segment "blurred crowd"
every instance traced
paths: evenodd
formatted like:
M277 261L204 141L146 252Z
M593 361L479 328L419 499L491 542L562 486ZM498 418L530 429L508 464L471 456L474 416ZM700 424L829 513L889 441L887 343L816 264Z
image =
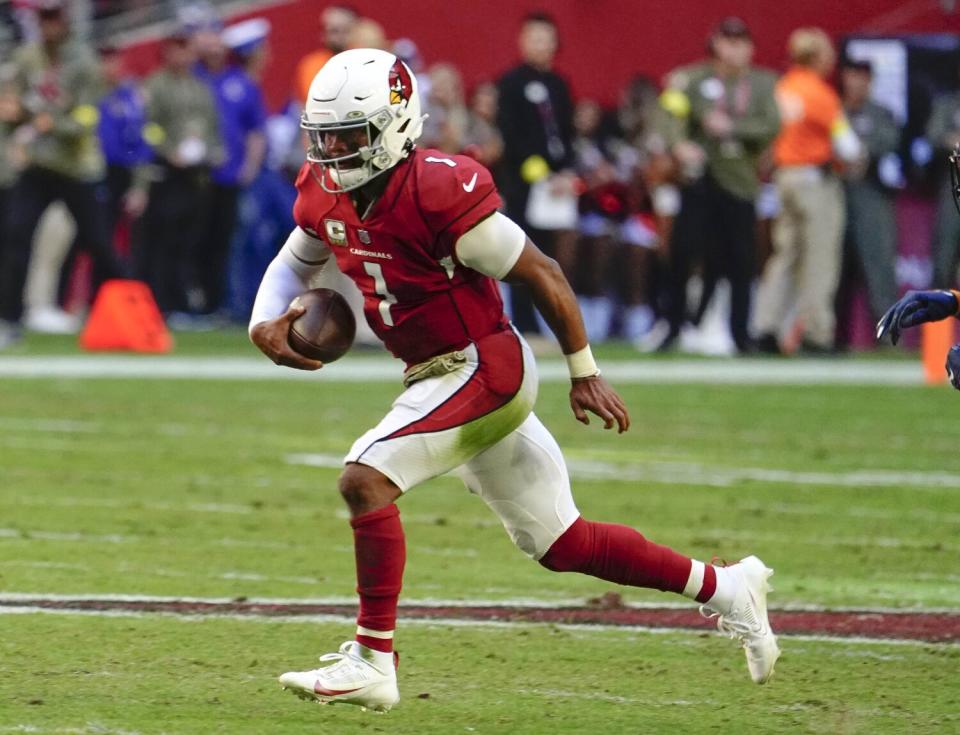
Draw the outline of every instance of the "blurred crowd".
M591 342L620 338L644 350L684 349L722 353L830 353L844 346L843 324L855 288L863 287L875 318L897 297L894 197L903 180L899 164L900 130L892 113L872 100L873 69L863 59L839 58L831 39L819 28L798 28L787 41L789 68L782 74L754 65L751 29L737 17L722 18L709 37L707 54L657 80L638 75L627 83L614 110L588 98L574 99L566 80L552 69L560 38L548 14L528 14L519 28L517 64L468 89L455 65L425 61L414 39L388 40L380 24L347 6L329 5L320 13L321 45L299 61L285 108L268 114L260 81L269 57L270 24L260 17L225 26L212 6L201 3L180 6L173 31L162 41L157 68L144 78L133 78L118 47L88 43L72 32L68 0L32 0L33 34L7 32L0 71L0 347L15 340L23 329L74 332L102 281L118 276L145 280L172 327L202 329L246 320L261 275L292 227L293 179L304 158L297 120L312 77L333 54L351 47L391 49L417 73L427 119L420 145L474 157L494 172L508 213L564 269L578 294ZM935 286L954 282L960 230L944 181L932 248ZM939 154L960 140L959 93L936 100L926 136ZM504 288L508 308L516 325L529 335L547 331L526 292Z

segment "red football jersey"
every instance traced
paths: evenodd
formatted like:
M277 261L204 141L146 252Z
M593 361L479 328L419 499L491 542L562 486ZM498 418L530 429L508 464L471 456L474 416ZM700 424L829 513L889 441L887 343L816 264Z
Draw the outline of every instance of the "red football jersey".
M364 313L372 329L392 353L410 365L433 356L461 348L492 333L509 327L496 281L459 263L455 251L456 239L499 208L501 201L488 169L468 157L450 155L431 149L416 149L393 169L386 188L365 219L360 219L349 194L330 194L319 185L322 168L305 163L298 177L294 219L300 227L326 242L335 256L340 270L354 281L364 296Z

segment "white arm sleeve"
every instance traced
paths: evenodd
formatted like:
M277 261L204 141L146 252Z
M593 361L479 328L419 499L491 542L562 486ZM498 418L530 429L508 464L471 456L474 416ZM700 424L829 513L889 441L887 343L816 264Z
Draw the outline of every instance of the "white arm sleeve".
M286 311L291 301L308 287L312 278L320 272L330 256L329 248L320 240L311 236L298 226L291 233L283 247L264 273L252 310L248 331L251 331L256 324L278 317Z
M526 242L526 235L522 228L506 216L499 212L495 212L462 235L456 242L455 249L458 260L464 265L483 274L501 281L516 264Z
M277 256L289 265L292 270L302 277L305 283L320 272L331 256L331 252L328 246L321 240L311 235L299 227L295 227Z

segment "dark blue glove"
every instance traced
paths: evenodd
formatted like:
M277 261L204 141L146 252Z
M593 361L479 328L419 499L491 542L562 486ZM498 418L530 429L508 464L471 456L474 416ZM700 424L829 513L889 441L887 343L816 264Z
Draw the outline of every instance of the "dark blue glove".
M955 345L949 351L947 357L946 368L949 379L955 389L960 390L960 345Z
M957 314L959 304L954 292L946 290L934 290L930 291L909 291L886 312L877 324L877 340L881 339L889 332L892 344L896 345L899 339L901 329L912 327L925 322L939 321Z

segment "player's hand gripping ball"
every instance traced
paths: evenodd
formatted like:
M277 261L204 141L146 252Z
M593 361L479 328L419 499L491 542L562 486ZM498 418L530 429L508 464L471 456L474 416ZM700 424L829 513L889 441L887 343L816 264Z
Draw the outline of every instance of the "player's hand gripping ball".
M302 307L306 310L290 324L288 336L288 343L293 350L306 357L328 363L335 361L344 355L351 347L355 336L356 328L355 318L347 302L338 292L324 288L315 288L298 295L291 304L292 308Z

